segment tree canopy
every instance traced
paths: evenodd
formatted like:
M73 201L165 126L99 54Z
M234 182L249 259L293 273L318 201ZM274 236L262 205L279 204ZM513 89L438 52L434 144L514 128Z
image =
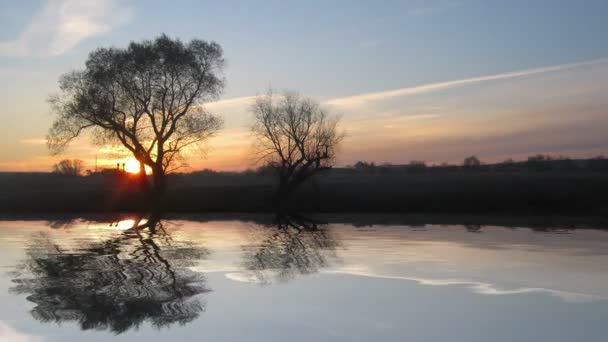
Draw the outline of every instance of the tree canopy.
M203 147L205 141L222 127L222 119L206 111L204 103L218 98L224 87L222 72L225 63L221 46L217 43L196 39L187 43L162 35L152 41L131 42L127 48L99 48L89 55L85 69L64 74L60 79L60 92L49 99L56 117L47 137L47 143L52 152L60 152L74 139L86 131L92 131L95 143L123 145L137 160L151 168L156 181L160 183L166 174L184 165L186 156L185 151Z

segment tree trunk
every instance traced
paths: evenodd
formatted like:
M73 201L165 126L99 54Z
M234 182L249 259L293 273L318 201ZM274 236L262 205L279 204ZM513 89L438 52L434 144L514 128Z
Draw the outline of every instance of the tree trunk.
M167 179L166 175L163 170L159 170L155 169L153 171L153 183L152 192L153 196L157 197L161 197L165 194L167 186Z
M278 211L282 212L286 209L290 194L291 193L289 184L288 177L283 175L279 175L279 182L275 199L275 206Z
M145 192L149 190L149 186L146 174L145 168L145 164L141 161L139 161L140 165L139 173L138 176L138 180L140 187L141 190Z

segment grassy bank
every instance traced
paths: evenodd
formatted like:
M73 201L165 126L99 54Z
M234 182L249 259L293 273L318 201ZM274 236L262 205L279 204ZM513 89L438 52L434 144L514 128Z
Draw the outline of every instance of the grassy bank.
M538 215L545 214L604 215L608 213L608 174L601 172L569 172L565 171L533 172L468 171L439 174L369 173L346 174L333 172L317 177L305 185L294 195L291 205L294 209L305 212L448 213L482 214L490 213ZM145 209L145 197L120 177L97 175L85 177L65 177L44 173L32 174L0 174L0 207L2 212L89 212L132 211ZM209 172L174 176L170 180L170 187L164 202L165 211L172 212L269 212L273 210L274 178L269 175Z

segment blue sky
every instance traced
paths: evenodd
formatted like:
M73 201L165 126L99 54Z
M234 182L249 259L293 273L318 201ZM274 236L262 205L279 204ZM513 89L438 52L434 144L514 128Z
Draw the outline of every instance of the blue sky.
M56 90L59 74L82 66L89 51L99 46L125 46L129 41L152 38L162 33L185 40L196 38L218 41L225 49L227 88L219 104L210 105L226 118L226 129L209 151L208 160L192 163L195 167L242 168L249 166L245 156L245 134L248 121L247 98L268 88L296 90L322 102L341 115L348 135L341 163L346 164L361 159L399 163L415 159L456 162L472 153L493 161L512 155L516 157L534 153L564 153L583 156L600 153L608 146L598 128L608 128L601 108L607 108L602 89L607 76L608 40L608 1L381 1L130 1L108 0L91 2L69 0L65 1L0 1L0 76L4 80L0 86L1 115L6 124L0 127L1 142L11 150L0 152L0 169L42 170L53 161L41 143L52 119L45 98ZM468 79L474 80L424 92L389 94L393 90ZM338 100L354 96L386 92L390 95L354 101ZM94 149L67 152L91 161ZM526 132L543 138L518 147ZM569 139L541 129L556 126L552 131L567 130ZM232 151L231 160L220 160L221 151ZM450 154L440 152L450 146Z

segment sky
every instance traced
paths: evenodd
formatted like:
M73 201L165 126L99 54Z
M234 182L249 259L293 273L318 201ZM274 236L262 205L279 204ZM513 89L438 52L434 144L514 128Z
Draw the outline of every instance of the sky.
M90 169L96 162L110 166L127 157L90 143L86 136L79 140L61 156L50 156L44 140L53 118L47 98L58 90L57 80L63 73L83 68L89 52L100 46L124 47L129 41L153 38L163 33L186 41L193 38L217 41L223 48L227 62L225 72L227 86L219 101L205 105L209 110L224 117L225 128L208 143L207 153L189 157L190 169L241 170L255 166L249 156L251 145L249 107L253 97L269 89L296 91L321 103L326 109L342 118L340 127L346 134L336 163L342 167L360 160L398 164L420 159L430 163L458 163L473 154L488 163L510 158L519 159L538 153L576 157L608 156L608 19L608 1L497 1L466 0L388 1L177 1L66 0L16 1L0 0L0 152L0 171L47 171L61 158L81 158Z

